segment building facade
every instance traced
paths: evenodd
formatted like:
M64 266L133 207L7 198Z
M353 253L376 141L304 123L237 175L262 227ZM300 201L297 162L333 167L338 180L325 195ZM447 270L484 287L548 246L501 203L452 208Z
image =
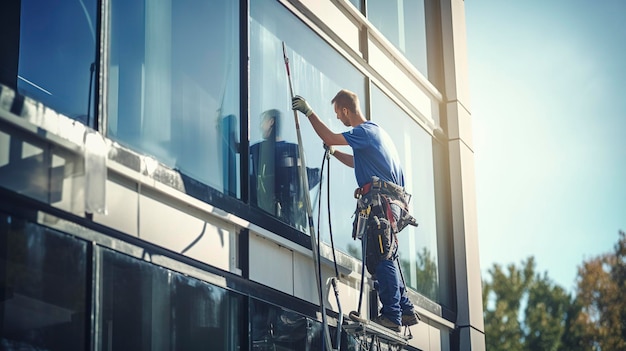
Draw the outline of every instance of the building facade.
M298 175L297 119L293 114L282 46L288 58L293 92L305 97L328 126L336 132L347 130L336 119L330 100L342 88L358 93L366 117L384 127L395 141L405 173L406 190L411 194L411 213L420 223L399 233L402 274L422 321L412 328L406 350L485 350L476 218L472 140L463 0L58 0L10 0L2 5L0 25L3 34L0 56L0 349L30 350L323 350L325 322L335 348L359 350L360 342L344 332L337 337L337 325L360 306L361 244L351 238L356 184L352 170L332 159L324 164L324 149L307 120L299 124L306 163L308 190ZM368 276L360 313L375 316L377 307ZM307 189L317 221L312 230L305 212ZM328 285L333 276L338 283L338 298ZM268 133L268 116L272 116L273 133ZM316 261L322 274L316 278Z

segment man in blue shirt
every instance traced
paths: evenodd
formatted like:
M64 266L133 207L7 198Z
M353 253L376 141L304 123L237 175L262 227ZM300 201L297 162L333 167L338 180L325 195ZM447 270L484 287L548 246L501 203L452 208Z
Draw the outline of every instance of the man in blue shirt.
M389 135L375 123L367 120L360 111L358 95L350 91L341 89L331 101L338 119L347 127L353 127L349 131L341 133L333 133L315 113L305 99L296 95L292 101L292 108L306 115L316 133L331 150L331 154L344 164L354 169L359 189L354 193L360 196L358 208L367 208L367 252L366 265L369 271L378 281L377 289L382 306L380 315L373 321L395 331L400 331L400 325L413 325L418 323L419 318L407 296L397 263L397 242L396 233L408 224L416 225L413 218L408 213L408 201L405 197L403 173L397 152ZM349 145L353 150L353 155L332 149L333 145Z

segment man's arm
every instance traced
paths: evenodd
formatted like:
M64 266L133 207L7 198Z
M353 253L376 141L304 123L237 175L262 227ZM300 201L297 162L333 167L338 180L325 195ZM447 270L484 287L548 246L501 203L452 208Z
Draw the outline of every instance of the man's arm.
M300 96L295 96L292 100L292 109L302 112L309 120L314 130L326 145L330 146L335 145L349 145L342 134L332 132L313 110L306 100Z
M342 163L349 167L354 168L354 162L353 155L336 150L335 149L332 155L338 160Z
M315 112L311 111L311 113L307 116L312 126L315 131L325 144L330 146L337 145L348 145L348 144L342 133L335 133L330 130L323 121L319 118Z
M340 145L349 145L342 133L336 133L332 132L313 110L305 99L297 95L292 101L292 108L305 114L309 120L314 130L327 146ZM349 167L354 168L354 162L353 155L339 151L333 150L333 155L342 163Z

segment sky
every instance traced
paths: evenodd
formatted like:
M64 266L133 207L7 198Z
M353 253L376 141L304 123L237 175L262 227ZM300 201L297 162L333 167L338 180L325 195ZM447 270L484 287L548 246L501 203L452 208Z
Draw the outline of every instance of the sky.
M571 292L575 291L578 268L587 260L612 251L620 230L626 231L626 0L465 0L471 114L473 123L480 260L483 279L489 279L488 271L495 264L520 266L522 261L531 256L535 257L537 273L545 273L558 285Z

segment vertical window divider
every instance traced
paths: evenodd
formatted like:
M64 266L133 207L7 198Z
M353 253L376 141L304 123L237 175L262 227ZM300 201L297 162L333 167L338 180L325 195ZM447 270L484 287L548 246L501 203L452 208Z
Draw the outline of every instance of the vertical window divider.
M239 59L240 80L239 84L240 96L240 108L239 112L240 126L239 146L240 164L240 178L241 200L248 204L250 203L249 152L250 106L249 97L250 68L249 59L250 53L249 36L249 20L250 12L248 0L241 0L240 4L239 31L240 42Z
M97 48L99 54L97 58L98 66L96 70L97 76L96 83L96 87L97 94L94 103L97 107L97 112L94 117L96 118L95 125L95 129L105 136L108 134L107 123L108 123L107 110L105 106L108 101L108 72L109 50L110 12L110 0L99 0L99 9L97 24L99 36L99 41Z
M100 289L102 277L101 272L101 264L102 260L101 251L96 243L92 242L88 249L88 255L91 259L91 265L90 272L88 272L88 277L91 277L91 284L88 295L91 297L90 311L89 315L91 328L90 339L89 341L91 345L90 350L100 350L101 346L99 341L101 340L102 327L99 318L101 313L100 309L101 289Z

